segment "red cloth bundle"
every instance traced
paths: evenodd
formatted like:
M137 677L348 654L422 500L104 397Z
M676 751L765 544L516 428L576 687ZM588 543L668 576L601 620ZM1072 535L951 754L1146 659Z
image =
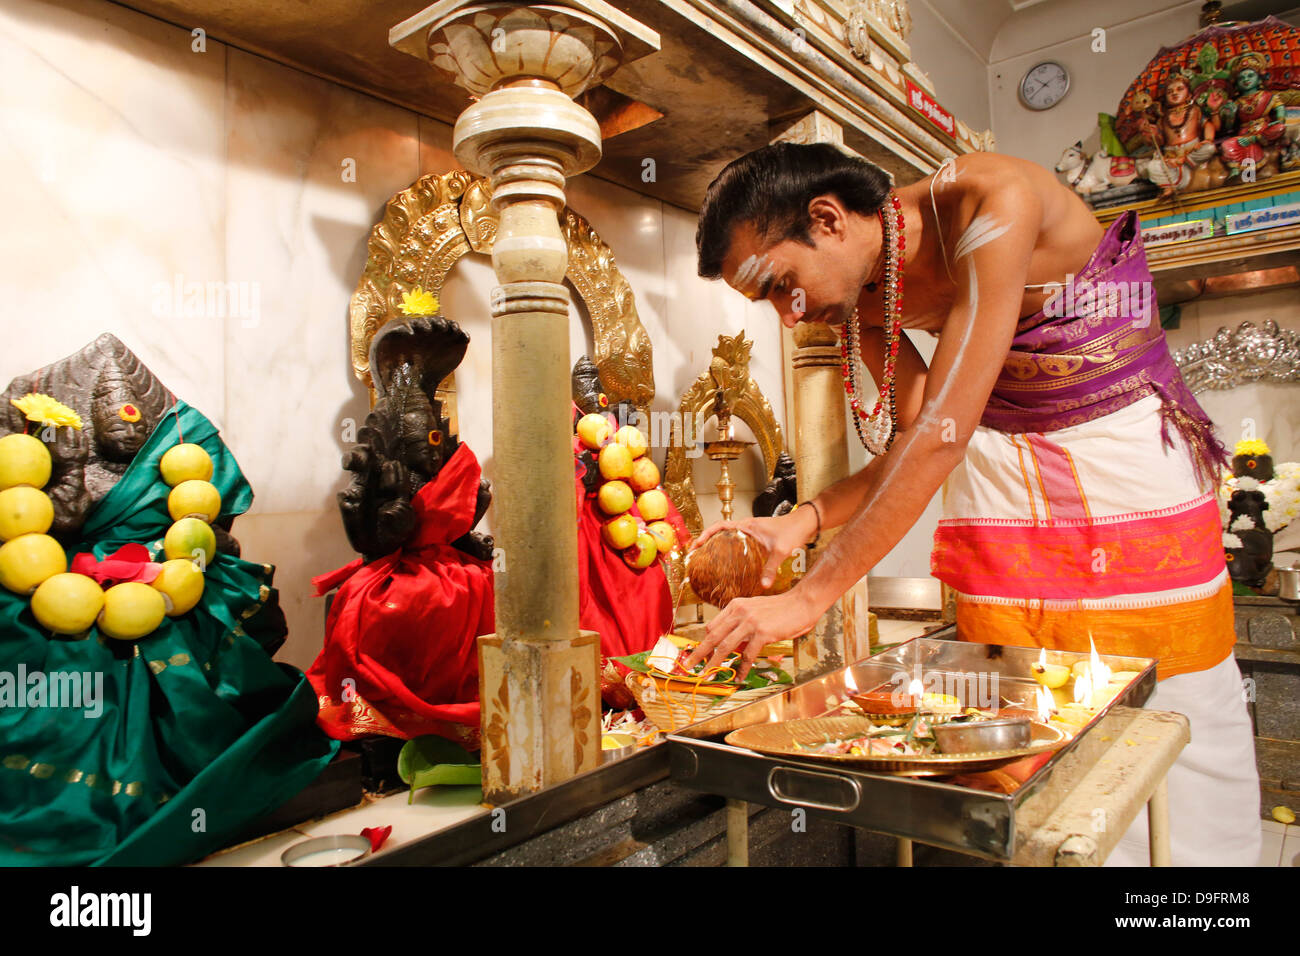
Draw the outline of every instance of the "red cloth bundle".
M335 571L312 579L319 595L339 586L328 616L324 648L307 674L320 702L319 724L328 735L343 740L374 734L406 738L435 733L476 749L480 716L476 637L494 631L493 576L490 562L478 560L450 545L472 528L480 474L479 462L467 445L462 443L436 477L417 492L411 503L419 519L417 531L402 549L365 565L361 557Z

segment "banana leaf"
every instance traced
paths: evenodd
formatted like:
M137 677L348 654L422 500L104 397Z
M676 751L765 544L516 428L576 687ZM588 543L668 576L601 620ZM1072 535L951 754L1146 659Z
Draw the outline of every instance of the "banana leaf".
M470 785L477 786L481 784L481 765L471 754L453 742L437 735L427 735L408 740L400 751L397 764L398 773L401 780L411 786L407 803L412 803L415 790L433 785Z

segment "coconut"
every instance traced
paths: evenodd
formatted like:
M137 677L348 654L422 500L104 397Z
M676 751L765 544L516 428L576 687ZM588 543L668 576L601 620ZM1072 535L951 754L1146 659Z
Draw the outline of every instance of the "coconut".
M766 562L766 551L755 538L739 530L727 529L714 534L686 557L686 571L692 590L703 601L721 609L734 598L755 596L762 593L762 572Z

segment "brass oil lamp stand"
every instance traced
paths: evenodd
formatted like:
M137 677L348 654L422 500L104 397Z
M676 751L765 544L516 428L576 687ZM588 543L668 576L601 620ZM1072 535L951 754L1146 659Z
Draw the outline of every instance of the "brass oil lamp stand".
M730 421L732 413L730 407L726 403L723 390L719 389L715 394L714 409L720 439L704 442L704 452L712 460L719 462L721 469L721 474L716 486L718 491L723 520L732 520L734 495L736 485L730 474L729 464L743 455L754 442L732 438L733 428Z

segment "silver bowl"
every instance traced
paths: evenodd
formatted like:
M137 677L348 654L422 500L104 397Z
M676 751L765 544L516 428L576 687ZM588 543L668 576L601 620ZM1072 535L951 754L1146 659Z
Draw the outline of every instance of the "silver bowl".
M1029 746L1032 738L1032 723L1029 718L1001 718L965 723L940 723L932 725L932 730L941 754L963 754L1018 750Z

